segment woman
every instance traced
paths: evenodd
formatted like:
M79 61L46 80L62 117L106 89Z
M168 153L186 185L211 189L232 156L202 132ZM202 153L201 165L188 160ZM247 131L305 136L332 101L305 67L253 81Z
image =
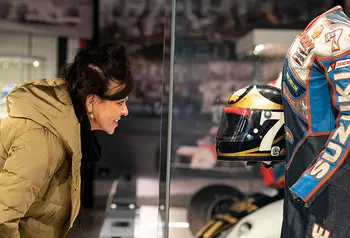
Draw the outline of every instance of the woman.
M7 98L8 117L2 120L0 126L0 237L20 237L53 238L64 237L72 225L77 216L80 206L81 167L89 163L99 157L100 151L97 141L92 131L100 129L112 135L122 116L128 116L126 102L133 85L133 79L125 47L120 44L109 44L93 49L80 51L76 56L73 63L64 70L62 79L45 79L34 81L18 86L11 91Z

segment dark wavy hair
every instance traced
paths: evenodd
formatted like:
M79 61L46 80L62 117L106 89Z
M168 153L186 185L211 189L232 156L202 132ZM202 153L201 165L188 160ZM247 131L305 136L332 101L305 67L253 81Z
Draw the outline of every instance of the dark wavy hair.
M119 100L125 98L133 90L134 81L128 54L126 48L123 43L117 42L119 43L110 43L94 48L79 50L74 59L74 62L63 67L59 74L59 77L63 78L67 83L68 90L75 108L78 119L81 123L83 121L86 115L85 102L88 95L93 94L97 95L103 100ZM109 94L111 83L118 83L126 86L119 92L112 95Z
M88 95L93 94L98 96L103 100L119 100L125 98L133 90L134 81L126 47L121 43L110 43L95 48L78 50L73 63L65 65L60 72L59 77L64 79L67 84L68 91L72 101L76 115L80 123L81 127L82 165L81 169L82 179L84 179L85 170L100 159L101 155L101 149L97 140L96 135L92 132L85 105L85 102ZM122 90L114 94L110 94L110 89L111 83L117 83L125 86Z

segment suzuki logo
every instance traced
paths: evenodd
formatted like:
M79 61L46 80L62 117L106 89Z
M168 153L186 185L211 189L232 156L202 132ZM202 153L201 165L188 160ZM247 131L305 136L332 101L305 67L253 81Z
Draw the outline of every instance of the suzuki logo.
M312 231L312 238L330 238L330 232L319 225L317 224L313 224Z

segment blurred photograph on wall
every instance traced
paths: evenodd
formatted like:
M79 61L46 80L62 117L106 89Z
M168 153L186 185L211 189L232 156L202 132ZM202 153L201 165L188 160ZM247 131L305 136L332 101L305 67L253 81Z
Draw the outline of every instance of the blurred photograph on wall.
M253 29L262 28L302 29L316 16L333 6L333 0L311 0L303 1L297 4L287 0L177 0L176 5L176 37L182 36L199 35L205 36L213 40L224 39L237 39ZM147 48L155 49L155 46L159 46L160 51L162 51L163 40L170 37L170 31L164 31L165 16L171 16L171 0L100 0L100 38L101 43L116 40L121 40L127 43L131 51L140 53Z
M92 39L93 19L93 11L92 0L0 0L0 28L6 31L21 33L28 33L48 35L57 36L76 37L87 39Z

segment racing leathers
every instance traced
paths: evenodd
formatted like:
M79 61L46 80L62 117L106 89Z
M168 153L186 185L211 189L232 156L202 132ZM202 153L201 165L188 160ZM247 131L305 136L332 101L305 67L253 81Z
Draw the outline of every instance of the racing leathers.
M349 153L350 131L350 19L344 14L343 9L339 6L331 9L314 19L302 33L298 35L287 52L282 74L282 89L285 114L286 148L287 162L286 166L285 189L284 218L282 232L282 238L302 238L306 237L321 238L334 238L350 237L350 157Z

